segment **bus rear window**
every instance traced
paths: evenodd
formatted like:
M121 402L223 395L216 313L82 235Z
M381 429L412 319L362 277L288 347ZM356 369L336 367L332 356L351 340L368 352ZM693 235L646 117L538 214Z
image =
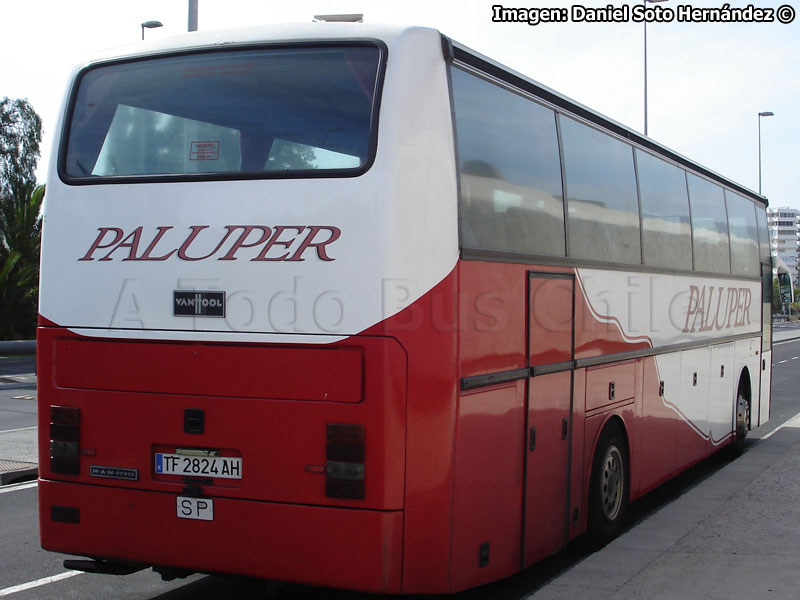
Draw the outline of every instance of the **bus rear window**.
M108 64L87 70L80 77L68 121L69 125L60 163L63 179L84 182L160 178L212 178L279 177L356 174L369 165L374 145L381 50L372 44L326 47L304 46L201 53Z

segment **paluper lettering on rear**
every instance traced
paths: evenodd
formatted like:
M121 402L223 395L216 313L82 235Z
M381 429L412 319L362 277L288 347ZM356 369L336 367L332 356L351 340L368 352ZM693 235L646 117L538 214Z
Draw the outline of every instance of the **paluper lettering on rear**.
M342 235L338 227L317 225L229 225L222 227L214 227L207 225L191 225L188 230L178 229L173 226L157 226L154 230L140 226L127 231L118 227L100 227L95 238L79 261L165 261L169 259L177 259L185 261L198 261L210 259L223 260L279 261L303 261L310 257L325 261L335 261L329 247Z

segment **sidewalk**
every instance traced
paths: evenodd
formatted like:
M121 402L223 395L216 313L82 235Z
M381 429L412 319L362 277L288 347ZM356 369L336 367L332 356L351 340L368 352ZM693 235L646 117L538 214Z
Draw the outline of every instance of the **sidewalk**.
M702 598L725 600L748 599L798 599L800 587L800 418L795 418L774 434L751 445L742 456L722 468L599 551L587 557L528 597L535 600L612 599L680 600Z
M12 430L0 431L0 486L22 480L36 477L38 469L37 429L35 426ZM31 394L35 394L36 378L35 373L24 373L22 374L4 375L0 376L0 390L19 389L21 393L28 389Z
M795 417L776 430L780 423L769 423L748 433L748 440L754 440L743 454L652 514L601 550L588 556L529 596L525 600L640 600L681 600L705 598L715 600L800 599L800 417ZM800 330L774 331L774 343L800 338Z
M800 338L800 327L793 328L789 328L773 329L773 343L782 341L786 341Z

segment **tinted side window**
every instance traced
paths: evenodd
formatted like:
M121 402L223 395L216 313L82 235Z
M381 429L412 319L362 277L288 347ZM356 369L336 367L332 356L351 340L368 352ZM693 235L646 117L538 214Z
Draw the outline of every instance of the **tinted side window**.
M633 160L633 150L629 145L562 115L561 122L568 202L569 236L569 255L578 258L635 264L641 263L638 201Z
M683 269L692 269L691 225L685 171L637 148L636 152L642 210L643 245L644 265Z
M770 248L769 231L768 227L766 211L764 207L756 205L756 214L757 228L759 240L760 256L761 261L769 261L771 253Z
M727 219L723 192L722 188L693 174L687 174L688 181L692 220L694 260L696 270L717 273L730 273L730 263Z
M772 305L773 283L773 277L771 263L762 264L762 353L770 350L772 342Z
M461 245L465 248L563 256L565 252L561 174L554 112L521 96L461 70L451 69L460 180L460 217Z
M755 208L754 203L741 196L726 190L725 194L727 207L730 241L731 259L731 270L733 274L760 277L759 247L756 220Z

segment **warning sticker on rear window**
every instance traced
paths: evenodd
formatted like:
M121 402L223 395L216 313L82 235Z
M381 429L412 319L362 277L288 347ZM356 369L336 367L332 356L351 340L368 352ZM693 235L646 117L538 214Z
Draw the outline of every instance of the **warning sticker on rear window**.
M191 143L190 160L196 161L205 160L218 160L220 143L219 141L195 141Z

